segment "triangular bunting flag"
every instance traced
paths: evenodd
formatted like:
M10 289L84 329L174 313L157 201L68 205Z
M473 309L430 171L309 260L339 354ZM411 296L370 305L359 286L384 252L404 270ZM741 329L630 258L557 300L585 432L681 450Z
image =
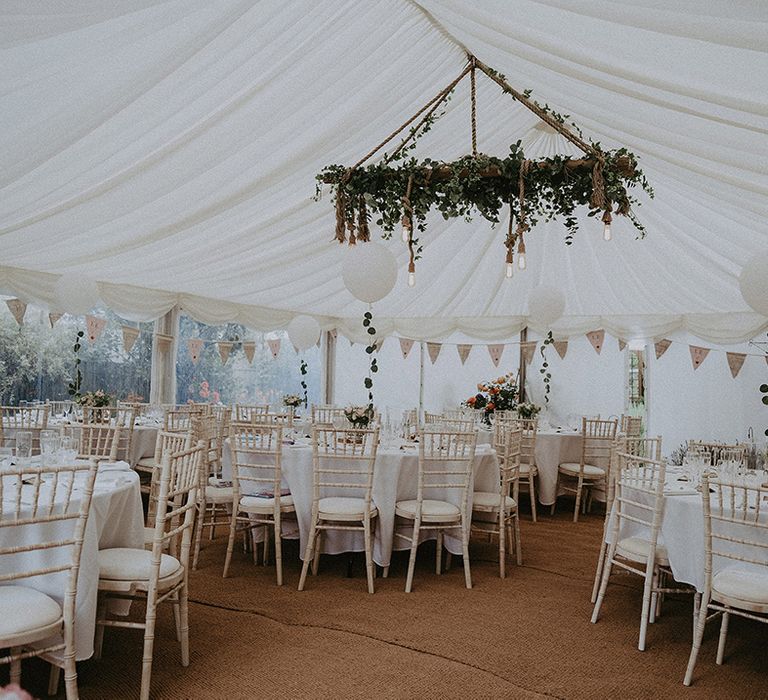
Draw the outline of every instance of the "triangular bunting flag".
M48 314L50 326L52 329L54 326L63 315L64 314L56 312L52 312Z
M255 352L256 344L254 341L242 341L242 347L243 351L249 363L252 364Z
M694 371L698 368L710 352L710 349L698 346L689 345L690 353Z
M140 334L139 329L131 326L127 326L124 325L121 327L122 331L124 351L129 354L131 350Z
M414 343L414 340L400 337L399 339L401 351L404 360L407 359L409 353Z
M489 354L495 367L498 367L505 347L503 344L494 344L488 346Z
M200 358L201 353L204 342L202 338L192 338L187 340L187 346L191 361L195 365L197 364Z
M434 365L440 353L442 346L440 343L427 342L427 351L432 364Z
M564 359L567 352L568 346L568 340L557 340L552 343L554 347L561 359Z
M586 335L589 341L595 350L597 354L601 353L605 335L605 331L601 329L588 332Z
M272 355L275 360L280 352L281 340L282 339L279 338L275 339L267 339L268 346Z
M87 335L90 342L93 343L98 339L105 327L107 322L106 319L90 315L86 315L86 319Z
M27 304L19 299L18 298L5 300L9 309L19 326L23 325L24 316L27 306Z
M621 352L625 349L627 345L626 341L620 338L618 340L619 351Z
M655 355L657 360L665 353L671 344L672 341L667 339L663 339L654 343Z
M316 343L316 347L320 349L321 345L322 333L318 338L317 342Z
M155 335L158 350L164 353L170 351L173 337L169 335L157 333Z
M520 349L521 357L524 361L526 365L530 365L534 355L536 349L537 343L536 341L530 341L526 342L520 342Z
M376 352L378 353L381 349L386 339L386 337L382 337L376 340Z
M470 344L458 344L457 347L457 351L461 360L462 365L464 365L471 351L473 346Z
M739 353L727 352L726 355L729 368L734 379L737 377L744 363L746 357L746 353Z
M229 341L217 341L217 347L223 364L226 364L233 346L233 342Z

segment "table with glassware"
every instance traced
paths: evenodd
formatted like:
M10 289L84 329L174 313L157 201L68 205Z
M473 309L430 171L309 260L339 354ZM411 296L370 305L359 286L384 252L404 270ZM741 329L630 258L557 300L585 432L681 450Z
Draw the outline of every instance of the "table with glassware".
M418 443L392 439L379 447L374 468L372 498L379 512L375 528L373 560L380 566L389 566L394 537L396 501L416 498L418 482ZM290 491L295 504L298 533L291 521L283 521L283 537L300 538L302 558L310 529L313 494L313 458L310 443L306 438L299 438L289 445L287 440L282 451L282 472L283 486ZM478 445L472 467L468 508L471 513L472 490L496 492L499 487L499 467L495 451L489 445ZM323 539L323 552L334 554L353 551L364 551L363 533L347 531L329 531ZM227 481L232 479L231 457L228 443L223 451L222 478ZM461 539L445 536L445 547L453 553L461 554ZM458 498L456 494L436 495L449 501ZM349 495L344 492L336 494L329 490L328 495ZM424 539L429 539L431 532L422 533Z
M705 550L703 501L701 491L701 474L703 465L669 465L665 475L663 514L657 544L665 547L672 572L676 581L694 586L698 592L703 591L705 583ZM712 474L719 473L720 478L727 482L755 487L768 482L768 472L744 469L741 465L727 465L716 467ZM627 522L619 533L619 538L632 537L649 538L650 532L638 523ZM652 499L645 493L633 490L633 498L652 506ZM612 523L609 523L609 542ZM764 515L768 519L768 507ZM734 547L739 545L729 544Z
M89 658L93 653L99 573L98 549L115 547L143 548L143 530L144 522L138 475L124 462L100 465L95 484L81 555L75 612L76 656L78 660ZM41 534L40 528L66 527L54 522L0 528L0 547L17 547L37 541L68 537L66 531ZM40 590L62 604L70 572L64 571L23 580L20 584ZM47 568L61 564L64 550L57 549L15 554L8 557L12 562L22 557L33 557L35 561L25 562L26 568ZM73 455L56 455L47 465L75 463ZM13 512L14 505L3 502L3 515ZM7 455L0 465L0 470L9 468L11 460ZM28 460L31 465L41 464L41 457L34 457ZM31 507L35 485L30 484L28 488ZM74 486L73 506L77 500L78 480ZM15 495L15 488L8 488L6 493ZM43 491L48 483L43 473ZM22 488L22 500L27 487ZM6 476L2 479L11 479L16 477Z

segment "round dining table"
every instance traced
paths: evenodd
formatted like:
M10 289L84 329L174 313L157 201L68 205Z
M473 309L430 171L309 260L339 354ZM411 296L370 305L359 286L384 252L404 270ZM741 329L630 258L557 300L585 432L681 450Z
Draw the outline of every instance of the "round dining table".
M418 484L418 445L399 441L391 446L381 446L377 453L373 476L372 499L379 513L375 527L373 560L380 566L389 566L393 545L395 526L395 505L398 500L416 499ZM284 520L282 524L283 537L300 539L302 558L310 530L313 494L313 460L311 447L307 439L299 439L293 444L284 444L282 451L282 486L290 491L296 508L296 521ZM500 475L496 452L488 445L478 445L473 462L468 507L471 513L473 490L498 492ZM348 531L329 531L323 538L323 552L334 554L365 550L362 532ZM228 440L222 458L222 480L229 481L232 477L231 455ZM445 536L445 548L455 554L462 554L460 538ZM441 493L430 493L427 497L459 502L456 489ZM330 488L324 495L350 496L348 490L335 492ZM426 531L424 539L434 536L430 531Z
M81 660L89 658L93 653L99 574L98 549L118 547L144 548L144 521L138 476L125 461L112 464L101 463L97 474L82 549L78 579L75 615L76 659ZM64 523L41 523L0 528L0 547L15 547L43 540L49 541L57 537L56 528L62 529L61 539L71 535L71 520ZM63 548L6 555L2 564L21 569L47 568L65 563L67 555ZM28 586L45 593L63 605L69 570L12 582L16 585ZM2 506L3 517L12 516L15 504L3 501ZM126 614L128 610L121 600L113 612ZM78 501L78 489L83 490L76 482L73 491L73 507ZM15 489L9 487L6 492L15 495ZM46 528L45 535L41 535L41 528Z

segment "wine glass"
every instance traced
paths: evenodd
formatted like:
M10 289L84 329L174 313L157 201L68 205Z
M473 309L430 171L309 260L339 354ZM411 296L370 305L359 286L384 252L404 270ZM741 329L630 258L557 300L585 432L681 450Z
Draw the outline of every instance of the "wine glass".
M16 449L16 455L19 461L27 462L31 459L32 453L32 433L29 431L17 431L15 435Z

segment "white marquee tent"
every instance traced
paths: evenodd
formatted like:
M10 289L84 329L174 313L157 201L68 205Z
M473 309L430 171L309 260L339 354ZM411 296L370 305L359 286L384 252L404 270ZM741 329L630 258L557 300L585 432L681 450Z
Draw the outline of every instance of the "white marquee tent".
M573 246L564 245L564 228L556 222L536 227L529 237L529 269L505 280L503 230L478 217L472 222L431 220L415 289L405 285L407 249L396 239L386 243L397 256L401 274L394 292L375 307L380 331L437 340L457 331L477 339L509 338L526 324L528 292L539 283L556 283L567 295L566 313L554 328L563 337L600 327L619 337L660 337L681 328L713 343L753 339L768 323L749 309L738 292L738 274L751 255L768 248L768 59L768 7L759 0L741 2L557 0L321 2L158 0L51 2L44 0L9 0L0 6L0 291L55 308L54 283L60 272L88 274L99 281L102 300L125 317L151 320L179 303L186 313L211 324L235 319L260 330L284 326L297 312L314 314L324 326L354 335L364 306L346 291L340 274L344 251L334 242L331 198L313 202L314 176L325 164L354 162L460 72L469 50L543 103L570 114L587 135L609 147L626 146L637 154L657 196L637 210L649 233L640 241L627 220L616 221L614 240L606 244L593 220L585 220ZM501 156L519 138L529 157L569 152L567 144L480 75L478 129L480 151ZM419 144L419 155L450 160L469 151L468 89L460 87L437 126Z

